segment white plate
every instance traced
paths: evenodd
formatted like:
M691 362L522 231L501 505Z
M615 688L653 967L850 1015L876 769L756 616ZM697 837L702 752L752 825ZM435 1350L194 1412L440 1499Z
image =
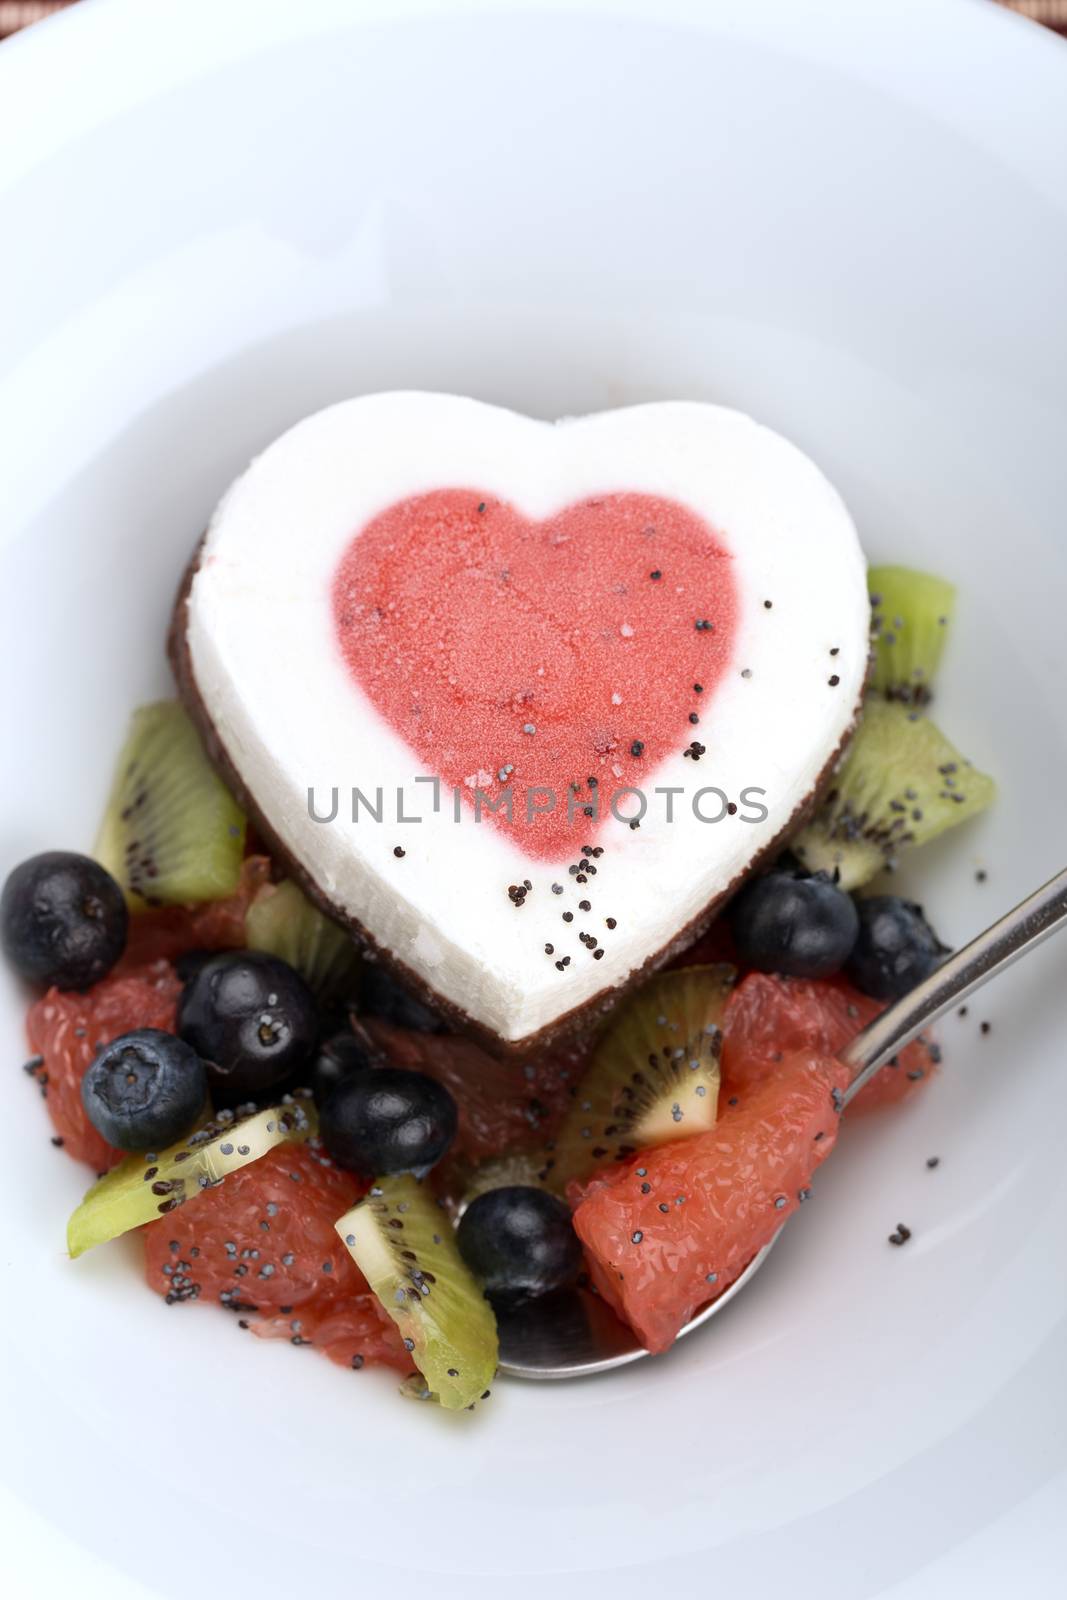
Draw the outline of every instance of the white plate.
M0 49L0 428L5 865L34 848L89 844L127 710L166 684L160 639L177 573L219 490L256 447L301 414L348 393L384 387L445 387L548 416L667 396L715 399L751 410L812 452L847 496L872 555L925 563L960 582L960 618L946 666L942 721L1004 789L994 814L922 859L921 895L946 937L958 941L1064 864L1067 335L1062 288L1067 247L1067 53L1055 40L977 0L869 5L623 0L558 4L226 0L95 0ZM391 1380L243 1338L220 1311L165 1306L138 1283L135 1246L65 1262L62 1226L83 1176L49 1146L43 1111L20 1073L20 997L4 988L4 1360L8 1560L18 1594L135 1594L369 1592L391 1581L437 1595L723 1592L862 1596L1055 1592L1065 1466L1063 959L1054 942L944 1028L946 1071L912 1108L854 1128L754 1288L671 1357L578 1386L500 1386L491 1408L453 1420L396 1400ZM898 1219L915 1229L906 1250L885 1243Z

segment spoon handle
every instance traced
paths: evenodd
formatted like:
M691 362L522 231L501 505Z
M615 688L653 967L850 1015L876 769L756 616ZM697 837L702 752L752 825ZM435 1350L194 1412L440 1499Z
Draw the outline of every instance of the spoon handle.
M883 1066L929 1024L1067 922L1067 870L1062 871L947 960L925 980L871 1022L842 1052L842 1060L855 1069L855 1075L844 1094L842 1103L846 1106Z

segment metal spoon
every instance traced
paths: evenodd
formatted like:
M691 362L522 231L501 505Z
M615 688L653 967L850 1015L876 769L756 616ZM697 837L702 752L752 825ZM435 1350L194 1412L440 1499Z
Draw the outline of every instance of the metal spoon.
M1067 869L1048 882L939 967L933 974L863 1029L842 1053L842 1060L855 1071L842 1100L845 1107L874 1075L925 1027L1067 922ZM602 1372L637 1360L649 1354L597 1296L577 1290L529 1302L499 1317L502 1374L536 1380L563 1379ZM681 1338L714 1317L747 1285L766 1260L777 1239L776 1233L728 1288L689 1320L679 1333Z

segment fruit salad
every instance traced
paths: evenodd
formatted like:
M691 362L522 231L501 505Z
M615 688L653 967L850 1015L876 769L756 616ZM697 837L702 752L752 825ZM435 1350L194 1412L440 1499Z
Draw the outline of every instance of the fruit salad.
M930 716L954 594L946 582L889 566L869 572L873 664L860 715L812 810L722 898L708 927L692 919L662 956L581 1017L519 1049L464 1024L374 941L362 938L248 814L230 765L178 700L136 711L92 855L50 849L13 868L0 901L4 956L28 986L29 1076L39 1089L56 1143L96 1179L66 1226L71 1258L135 1231L143 1243L145 1282L184 1318L193 1302L227 1312L253 1335L316 1348L346 1369L393 1368L407 1394L461 1410L488 1396L498 1363L497 1315L573 1288L599 1296L653 1354L667 1350L689 1318L724 1291L807 1197L841 1130L842 1049L862 1027L931 972L946 953L924 910L892 891L897 858L978 813L992 798L992 782L969 765ZM891 1107L923 1088L940 1059L935 1043L916 1040L863 1091L854 1108ZM379 601L401 582L416 513L404 507L372 528ZM648 546L649 582L691 560L675 518ZM549 896L568 850L558 818L538 831L534 856L550 859ZM375 695L409 709L419 659L397 677L372 673ZM578 919L609 846L588 843L577 856ZM374 653L364 614L346 630L346 650ZM602 946L565 911L558 922L594 958ZM699 702L699 637L683 662ZM643 527L658 513L642 502L619 513ZM534 885L507 886L516 917ZM552 758L566 774L579 758L562 743ZM430 603L426 572L407 606ZM448 756L460 774L478 741ZM586 736L584 709L570 731ZM504 546L515 530L497 519Z

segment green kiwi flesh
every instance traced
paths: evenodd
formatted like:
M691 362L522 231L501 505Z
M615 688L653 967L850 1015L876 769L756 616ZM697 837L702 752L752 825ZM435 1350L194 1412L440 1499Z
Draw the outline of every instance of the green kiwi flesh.
M161 702L140 707L134 714L120 759L94 854L122 885L133 909L166 904L189 904L224 898L237 888L244 847L245 820L238 806L209 763L191 721L177 702Z
M871 687L889 699L921 706L929 702L955 603L955 589L948 582L930 574L898 566L878 566L868 571L868 586L871 599L874 662Z
M378 1179L365 1198L335 1223L336 1229L375 1294L396 1325L424 1382L409 1391L451 1410L467 1408L486 1395L498 1363L498 1339L493 1309L459 1254L450 1220L430 1191L409 1174Z
M842 889L858 889L885 867L894 865L901 851L924 844L988 807L995 794L994 781L971 765L925 714L902 704L870 698L847 755L818 811L791 842L791 850L807 870L836 873Z
M550 1152L548 1183L561 1192L570 1181L643 1149L712 1128L717 1117L723 1010L736 976L733 967L712 964L670 971L654 976L629 999L597 1045Z
M186 1139L152 1155L131 1155L102 1177L90 1190L70 1218L67 1231L68 1252L73 1257L174 1210L225 1179L228 1174L251 1163L282 1142L305 1142L317 1134L317 1118L310 1098L293 1097L239 1121L232 1112L221 1112Z
M246 914L245 927L248 947L275 955L293 966L319 997L345 997L355 993L359 964L358 952L352 939L342 928L314 907L294 882L286 880L276 885L266 885L260 890Z
M548 1152L541 1147L528 1150L514 1150L482 1162L466 1172L460 1191L461 1195L457 1209L459 1214L476 1198L495 1189L517 1185L547 1188L546 1176L551 1162Z

